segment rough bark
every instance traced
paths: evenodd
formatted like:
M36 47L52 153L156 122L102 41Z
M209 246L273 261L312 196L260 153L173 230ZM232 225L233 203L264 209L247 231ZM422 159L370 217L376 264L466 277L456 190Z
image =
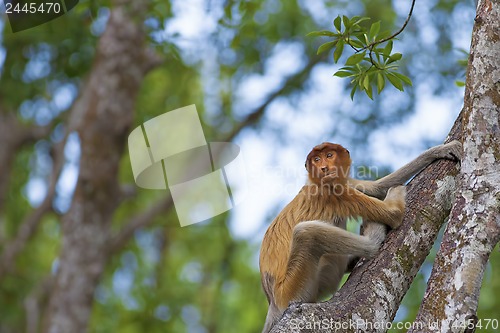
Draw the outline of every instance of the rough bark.
M299 303L291 305L286 311L283 317L271 332L298 332L385 332L392 321L400 304L410 285L433 245L439 230L450 212L456 188L455 179L458 172L458 165L451 161L441 160L432 164L413 179L407 187L407 208L402 226L390 234L377 257L355 268L346 282L330 301L323 303ZM460 116L452 128L448 141L460 138L461 132Z
M500 1L483 0L479 4L473 34L467 77L464 105L464 153L460 175L459 188L449 221L416 321L425 325L422 330L413 330L412 332L428 332L428 324L433 324L436 332L463 332L465 327L472 329L475 321L480 289L484 271L490 254L500 237L500 128Z
M147 71L154 65L151 61L150 53L145 49L145 35L142 29L142 20L144 16L146 3L142 1L121 2L112 8L106 29L99 42L93 67L87 82L71 111L69 130L78 132L81 144L80 172L71 208L62 220L62 246L53 291L50 297L48 310L45 316L44 331L52 333L86 332L93 299L93 293L108 259L107 246L110 239L110 227L113 214L119 202L121 190L117 179L119 163L132 122L136 95Z

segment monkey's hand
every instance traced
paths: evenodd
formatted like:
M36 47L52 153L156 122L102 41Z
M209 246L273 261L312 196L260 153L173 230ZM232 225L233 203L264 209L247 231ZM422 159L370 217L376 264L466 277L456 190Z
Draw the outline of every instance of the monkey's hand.
M339 179L339 177L337 173L335 172L327 174L323 177L322 176L321 182L324 184L333 184L338 183Z
M384 201L400 201L404 204L406 197L406 187L404 186L395 186L388 189L387 195Z
M390 210L394 213L394 218L391 225L395 228L399 227L402 222L403 217L405 209L406 190L406 186L395 186L397 187L392 187L388 190L386 198L384 200L389 206Z
M441 145L431 148L434 155L436 159L446 159L458 162L460 162L462 157L462 145L457 139L446 144Z

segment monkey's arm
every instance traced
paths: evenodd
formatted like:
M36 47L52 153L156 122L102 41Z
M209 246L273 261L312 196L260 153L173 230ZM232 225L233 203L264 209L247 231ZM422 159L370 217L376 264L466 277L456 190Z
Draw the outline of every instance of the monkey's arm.
M446 159L459 161L461 157L462 146L460 142L455 140L449 143L433 147L423 153L414 160L405 165L393 173L375 181L359 180L351 178L348 178L348 185L370 196L382 199L386 196L388 189L395 186L404 184L413 176L437 159Z
M402 221L405 209L405 204L406 190L404 186L398 186L389 189L386 198L382 201L376 198L367 195L357 190L353 190L354 192L349 193L350 200L347 202L351 204L351 210L350 215L353 216L357 215L362 217L366 221L371 221L384 224L394 229L398 227ZM377 236L373 238L379 238Z

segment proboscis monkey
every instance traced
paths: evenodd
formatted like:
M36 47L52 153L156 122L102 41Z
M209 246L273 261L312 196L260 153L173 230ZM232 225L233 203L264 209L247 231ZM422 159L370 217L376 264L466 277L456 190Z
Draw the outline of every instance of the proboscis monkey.
M260 267L262 284L269 303L269 308L263 332L269 332L274 324L280 317L290 302L314 302L321 297L336 290L351 258L358 257L374 257L385 237L385 232L365 230L364 236L346 231L346 218L351 217L361 217L365 220L375 222L364 225L367 229L379 222L395 229L401 224L405 208L405 184L410 178L437 159L445 159L458 160L461 155L461 145L457 140L446 144L431 148L412 161L393 173L375 181L358 180L348 177L351 164L349 151L339 144L323 143L313 148L307 157L305 164L309 179L297 195L280 213L272 222L263 239L260 255Z

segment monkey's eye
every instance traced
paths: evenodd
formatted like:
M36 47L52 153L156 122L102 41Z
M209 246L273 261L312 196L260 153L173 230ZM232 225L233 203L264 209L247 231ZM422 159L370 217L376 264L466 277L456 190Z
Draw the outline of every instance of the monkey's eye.
M332 153L328 153L327 156L327 158L330 158L334 155Z
M315 157L314 160L316 162L320 161L320 158L319 157Z

